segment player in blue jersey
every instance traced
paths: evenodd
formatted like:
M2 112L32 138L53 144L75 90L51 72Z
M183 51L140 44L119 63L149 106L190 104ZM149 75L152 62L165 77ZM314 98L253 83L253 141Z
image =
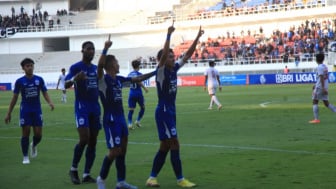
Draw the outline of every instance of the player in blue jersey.
M167 37L163 49L160 50L157 55L157 59L159 62L157 69L156 78L155 77L158 98L158 102L155 113L155 117L160 143L159 149L154 158L151 172L149 177L146 182L146 186L151 187L158 187L160 186L157 180L157 177L164 164L167 155L170 151L170 158L177 181L177 185L181 187L187 187L189 188L197 185L184 178L182 171L182 165L180 157L180 150L176 124L176 105L175 105L177 90L177 71L184 65L194 52L199 39L204 32L200 26L197 36L185 54L175 63L175 56L173 51L170 47L170 38L175 29L173 25L168 28Z
M40 98L41 91L44 98L51 108L52 111L54 109L54 105L49 97L45 83L42 77L33 74L34 68L34 62L31 58L26 58L21 61L21 66L25 73L24 76L16 80L13 93L13 96L11 100L7 114L5 118L5 123L8 124L11 120L11 114L20 94L21 94L20 115L20 125L22 129L21 143L21 147L23 155L23 164L29 164L30 162L28 154L29 148L29 140L31 127L33 127L33 140L30 145L30 149L31 157L34 158L37 156L37 146L40 142L42 137L42 128L43 124L42 113Z
M128 105L129 109L128 116L128 128L130 129L134 129L132 122L132 117L137 103L140 107L140 109L137 117L135 123L136 126L140 128L141 126L140 121L142 118L144 114L145 110L145 102L142 90L143 88L147 94L148 90L141 81L137 83L134 83L130 84L130 88L128 100ZM138 59L132 61L132 65L133 69L128 75L128 77L136 77L142 75L141 71L139 73L141 61Z
M103 52L99 60L98 67L99 89L101 103L104 109L103 116L103 125L105 133L106 143L109 150L108 154L104 158L100 173L97 179L97 183L98 189L105 189L105 180L109 174L110 167L114 160L117 171L117 182L116 189L137 189L137 187L127 183L126 181L126 171L125 158L127 149L128 137L128 129L124 113L122 95L122 87L125 82L131 82L133 83L140 82L149 78L155 74L155 71L136 77L125 77L117 75L119 72L119 66L118 61L114 55L106 55L108 50L111 46L110 35L105 44Z
M65 80L66 80L65 87L68 88L74 85L75 99L74 105L76 126L79 136L79 142L75 145L71 169L70 168L69 174L73 184L81 184L80 180L78 176L78 165L85 150L85 158L86 158L82 182L85 183L94 183L97 181L89 175L94 162L96 154L96 146L98 133L101 128L100 119L100 107L98 99L99 97L97 71L97 66L92 63L95 52L95 48L93 42L87 41L82 44L82 60L72 65L71 66Z

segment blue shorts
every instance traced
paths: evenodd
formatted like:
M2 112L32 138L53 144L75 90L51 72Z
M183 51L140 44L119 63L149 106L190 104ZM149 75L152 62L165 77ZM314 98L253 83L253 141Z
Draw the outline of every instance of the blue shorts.
M104 127L106 143L108 149L110 149L116 147L120 147L121 145L121 141L123 137L127 137L129 133L128 134L128 129L124 115L118 116L113 117L112 115L108 116L104 116L103 127Z
M79 108L75 108L75 116L76 124L77 128L84 127L86 127L94 129L101 129L100 116L100 108L99 104L88 104L90 105L84 104L80 104Z
M42 111L37 111L31 112L21 111L20 114L20 125L21 127L26 126L35 126L42 127L43 125Z
M143 107L144 105L144 97L143 95L139 95L137 96L130 96L128 99L128 107L131 108L135 108L137 103L138 103L140 107Z
M162 140L170 138L177 138L176 119L176 114L172 114L171 112L163 111L162 109L160 110L157 108L155 112L155 117L157 129L160 141L161 140Z

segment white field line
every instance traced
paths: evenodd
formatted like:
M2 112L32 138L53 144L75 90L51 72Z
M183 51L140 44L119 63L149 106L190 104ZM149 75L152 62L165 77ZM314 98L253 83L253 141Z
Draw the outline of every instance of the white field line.
M287 150L274 148L262 147L241 146L218 145L207 144L179 144L182 146L194 147L199 148L226 149L246 151L261 151L276 152L283 153L298 154L319 155L323 155L336 156L336 153L316 152L312 151L298 150ZM68 141L77 142L78 140L79 139L67 138L48 138L44 137L43 139L45 140L60 141ZM129 144L136 145L144 145L159 146L159 143L138 142L135 142L129 141ZM21 138L19 137L10 137L0 136L0 140L13 139L18 140ZM98 140L99 143L105 143L105 140Z
M268 104L273 103L271 102L265 102L261 103L258 105L264 108L266 108Z

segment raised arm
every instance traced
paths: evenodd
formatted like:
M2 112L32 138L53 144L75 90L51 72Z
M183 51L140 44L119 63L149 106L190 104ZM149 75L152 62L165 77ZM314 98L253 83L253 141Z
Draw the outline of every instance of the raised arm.
M175 31L174 25L174 21L173 23L168 29L167 35L163 49L161 57L159 61L159 65L157 66L161 67L164 66L168 57L170 48L170 41L172 33Z
M196 37L191 45L182 58L183 62L183 64L187 62L187 61L193 54L195 50L200 37L204 34L204 29L203 31L201 26L200 25L198 33Z
M136 83L143 81L155 75L156 74L156 70L136 77L132 77L131 82Z
M101 55L99 59L98 65L97 76L98 74L98 79L101 79L103 77L104 73L104 67L107 53L108 49L112 46L112 41L110 40L110 36L112 35L109 35L107 40L104 45L104 48Z

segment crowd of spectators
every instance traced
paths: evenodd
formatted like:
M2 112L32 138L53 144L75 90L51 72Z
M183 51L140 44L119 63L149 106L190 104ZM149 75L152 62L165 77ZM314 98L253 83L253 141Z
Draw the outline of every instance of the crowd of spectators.
M316 19L302 21L304 22L296 26L292 26L283 32L276 28L271 35L265 35L261 26L257 32L243 31L238 35L228 32L224 35L216 37L209 37L207 40L199 42L197 49L192 57L192 60L197 62L212 59L220 61L225 61L231 64L265 63L278 62L294 62L299 63L299 61L310 60L312 59L314 53L323 51L324 52L328 52L328 42L335 40L336 18L328 18L320 20ZM176 56L180 56L186 50L185 48L189 42L185 41L175 47Z
M324 0L311 0L304 2L303 4L304 0L302 2L293 0L277 0L251 1L238 1L241 3L238 5L236 0L222 0L221 2L213 6L203 8L193 7L197 9L191 13L187 10L183 11L173 10L166 13L162 12L156 16L148 17L148 23L152 24L156 24L165 22L169 20L174 20L178 21L191 20L208 19L212 18L225 17L256 14L272 12L284 11L288 11L302 9L306 9L320 7L325 7L326 5ZM188 15L184 15L186 11Z
M189 19L192 19L196 17L202 16L206 18L208 17L215 16L218 14L222 16L233 16L255 14L271 12L283 11L287 11L300 9L320 7L325 7L325 2L321 0L311 0L304 3L299 1L291 0L266 0L262 3L257 3L249 5L245 2L241 1L242 2L240 6L237 6L235 1L233 0L230 1L230 4L227 3L227 0L223 0L220 9L215 7L207 10L202 10L198 11L196 15L190 15Z
M20 12L16 13L15 7L13 5L11 8L11 15L1 15L0 13L0 33L1 31L0 39L2 35L3 36L6 31L7 28L12 28L16 30L11 33L14 33L18 31L24 31L29 27L34 29L41 30L43 31L46 27L51 28L54 26L54 18L50 15L49 15L48 11L43 11L40 9L35 10L35 8L33 8L31 14L28 13L22 5L20 8ZM67 10L63 9L59 10L57 10L57 17L56 22L59 26L61 23L59 16L65 16L68 14Z

